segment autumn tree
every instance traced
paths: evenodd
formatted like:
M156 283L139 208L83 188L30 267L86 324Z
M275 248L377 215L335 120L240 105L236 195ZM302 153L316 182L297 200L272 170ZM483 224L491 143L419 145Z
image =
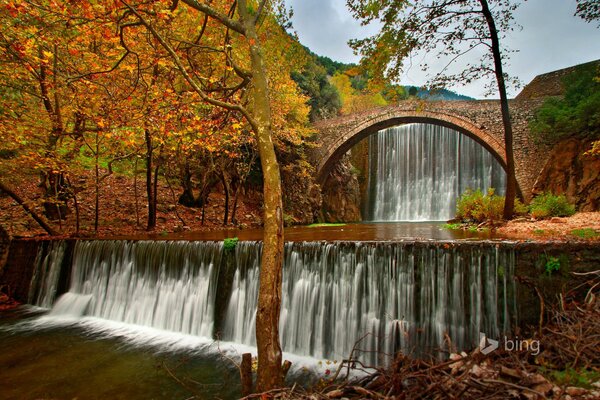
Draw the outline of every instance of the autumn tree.
M114 51L119 39L111 28L111 21L107 19L103 7L93 7L87 2L76 5L63 1L48 3L2 1L0 16L3 29L0 38L0 73L2 77L1 91L3 100L1 137L3 143L10 143L15 153L13 167L38 170L42 177L41 185L44 189L46 214L60 221L65 216L67 201L76 194L68 179L82 156L81 149L86 147L96 164L96 201L100 183L99 160L103 138L111 129L112 121L122 122L128 111L124 105L131 92L131 82L107 75L115 70L109 65L119 65L123 58ZM114 145L109 148L120 153L122 147ZM96 221L98 212L98 200L96 202ZM123 155L114 153L116 159Z
M259 29L266 16L272 12L268 2L249 3L245 0L239 0L235 3L223 2L204 2L193 0L183 0L179 2L157 2L150 4L122 1L127 8L120 21L125 24L140 24L148 30L169 56L173 64L190 89L204 102L237 113L243 117L255 135L263 176L264 214L264 233L256 327L258 358L257 390L263 391L282 385L282 357L278 329L280 315L283 243L283 217L280 175L273 140L273 122L262 38L259 34ZM198 74L195 60L209 53L214 60L219 60L223 68L214 68L209 76ZM191 18L199 21L196 32L179 32L169 29L169 24L180 18ZM223 32L220 37L204 38L205 31L203 20L213 24L213 29Z
M513 134L506 89L506 79L503 69L503 61L507 56L507 52L501 48L500 41L506 33L514 29L513 14L519 3L509 0L384 0L376 2L368 0L347 0L348 5L354 16L365 24L378 20L382 26L381 31L374 36L351 42L352 47L364 56L364 66L376 77L386 76L392 79L398 79L402 71L404 61L406 57L418 51L449 60L448 65L436 75L433 81L434 86L442 86L450 82L467 84L477 79L494 77L499 96L504 130L506 157L506 198L503 215L505 219L510 219L513 214L516 191L516 180L513 149ZM479 52L479 61L468 63L466 67L456 74L447 73L448 66L458 59L472 52ZM422 68L427 69L429 65L423 64Z

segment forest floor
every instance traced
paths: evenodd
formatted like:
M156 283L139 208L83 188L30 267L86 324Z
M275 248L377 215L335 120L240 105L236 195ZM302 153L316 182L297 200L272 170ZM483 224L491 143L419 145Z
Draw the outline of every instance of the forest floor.
M502 236L520 239L545 240L571 240L575 239L600 240L600 212L581 212L569 217L558 217L542 220L534 220L527 218L519 218L508 222L497 229L497 233Z
M146 229L148 208L144 178L140 175L136 182L133 177L113 174L102 183L99 196L99 221L98 232L94 230L95 207L95 190L91 173L79 176L76 184L83 189L77 193L80 216L79 236L105 237L119 235L142 235L150 233L159 234L188 231L207 231L232 227L231 221L227 226L223 226L224 204L224 195L217 189L209 197L205 210L204 223L202 219L202 209L183 206L177 203L181 188L174 182L167 182L161 178L158 187L157 227L149 233ZM0 224L14 237L25 237L42 236L46 234L37 224L14 200L6 195L0 195ZM237 222L236 227L244 228L261 226L261 195L256 191L250 191L240 196L236 213ZM28 176L11 177L9 181L14 190L31 205L39 215L43 213L41 192L36 177ZM76 234L76 215L73 199L69 203L69 213L64 221L51 221L51 225L67 237Z

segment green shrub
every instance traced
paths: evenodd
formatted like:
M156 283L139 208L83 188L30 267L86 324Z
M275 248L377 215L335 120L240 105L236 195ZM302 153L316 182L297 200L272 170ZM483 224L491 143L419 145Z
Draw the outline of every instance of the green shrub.
M459 220L479 223L489 221L498 221L502 220L505 197L496 195L494 189L490 188L485 195L481 190L477 190L467 189L457 201L457 212L456 216ZM528 208L515 198L515 215L521 215L526 214Z
M547 257L547 260L545 264L545 272L549 275L556 271L557 273L560 269L561 263L559 258L550 256L551 257Z
M551 193L544 193L534 198L531 203L529 209L532 217L536 218L565 217L573 215L575 212L575 206L569 203L564 195L554 195Z
M234 251L236 246L238 242L238 238L236 237L232 237L234 238L228 238L224 239L223 247L225 251Z

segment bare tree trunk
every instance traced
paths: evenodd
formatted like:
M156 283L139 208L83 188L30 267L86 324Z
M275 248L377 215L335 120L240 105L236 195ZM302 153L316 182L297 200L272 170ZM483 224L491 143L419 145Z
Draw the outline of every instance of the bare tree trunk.
M16 201L47 233L54 236L61 234L55 230L51 227L49 225L42 216L38 215L34 210L30 208L22 198L9 187L0 180L0 191L4 192Z
M139 209L139 200L137 183L138 171L138 158L137 155L135 160L134 167L134 192L135 204L136 226L138 227L140 226Z
M240 182L235 189L233 203L231 213L231 218L230 220L232 224L237 224L237 220L236 215L237 208L239 197L240 192L242 187L242 183Z
M146 185L147 197L148 211L147 230L150 231L156 227L156 211L155 204L156 206L155 197L156 194L153 189L152 178L153 162L152 158L153 156L153 152L152 137L149 129L145 129L145 139L147 151L146 154Z
M99 169L99 152L98 133L96 133L95 159L95 212L94 229L97 234L99 225L99 188L100 184Z
M223 171L221 171L220 176L221 181L223 184L225 198L224 203L224 209L223 226L226 226L228 222L229 212L229 207L230 189L229 182L227 178L227 174Z
M506 171L507 175L505 195L505 203L503 213L503 218L507 220L512 218L514 211L514 206L516 194L516 177L513 147L513 133L506 89L503 71L498 34L493 17L488 4L487 0L479 0L482 7L482 12L486 19L490 33L495 70L496 77L500 96L502 119L504 130L506 158Z
M79 234L80 230L80 212L78 200L77 195L75 188L72 184L68 178L66 182L68 186L72 189L72 193L74 204L76 220L76 234Z
M255 131L263 175L264 189L264 232L256 322L256 333L258 358L257 391L261 392L282 386L282 354L279 336L279 325L282 287L283 229L282 196L280 173L272 139L271 114L266 70L253 17L249 15L246 0L238 0L238 12L244 24L249 43L253 80L254 118L256 122Z

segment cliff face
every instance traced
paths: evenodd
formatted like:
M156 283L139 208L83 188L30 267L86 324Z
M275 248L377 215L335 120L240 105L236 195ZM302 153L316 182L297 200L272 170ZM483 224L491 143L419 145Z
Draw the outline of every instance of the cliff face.
M600 158L594 158L583 155L591 146L590 141L582 141L574 139L568 139L557 144L552 151L549 160L538 177L533 190L533 195L545 192L551 192L555 194L565 194L568 200L577 206L577 211L595 211L600 210Z
M333 169L322 188L323 197L322 214L322 219L326 222L353 222L362 220L360 209L361 200L360 187L357 176L352 171L352 166L347 157L344 157Z

